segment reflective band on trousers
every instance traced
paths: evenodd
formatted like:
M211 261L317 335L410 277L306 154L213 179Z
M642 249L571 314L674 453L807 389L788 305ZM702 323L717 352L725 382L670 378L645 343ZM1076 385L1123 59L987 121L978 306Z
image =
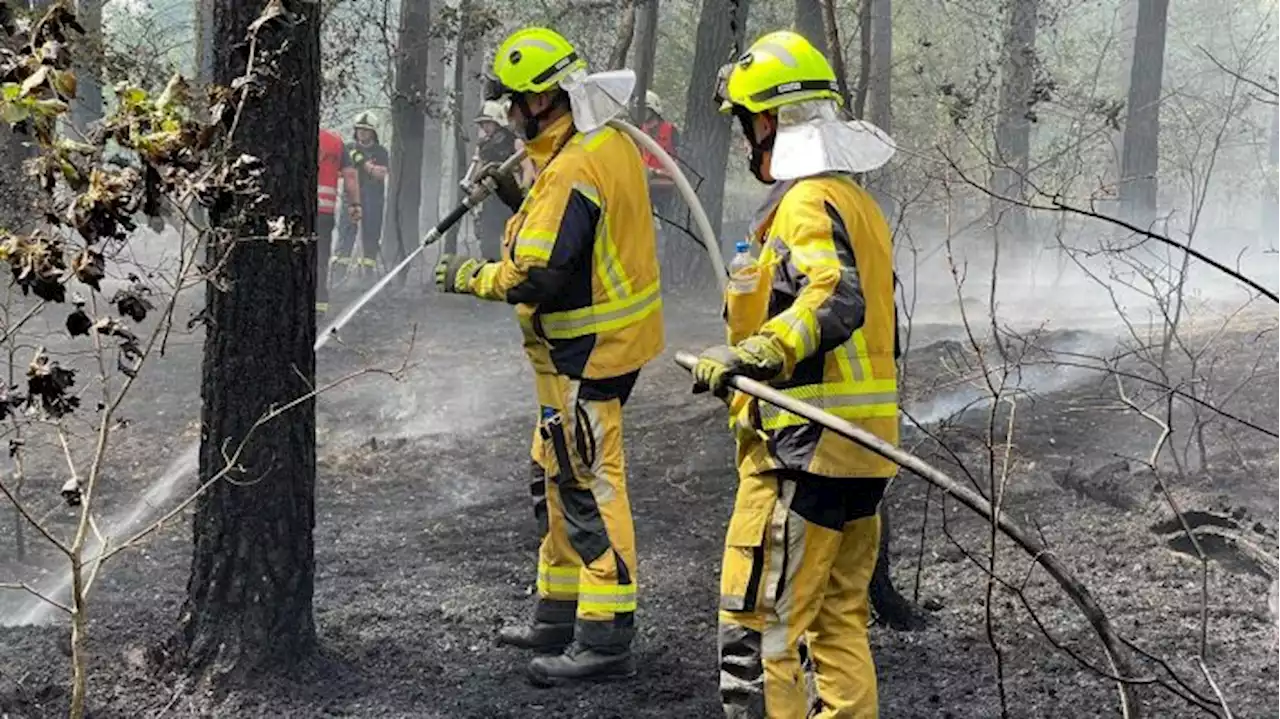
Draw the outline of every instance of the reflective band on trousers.
M660 285L656 281L639 292L626 298L594 305L584 308L541 315L542 334L548 339L561 340L618 330L640 321L661 307Z
M783 394L805 402L840 418L850 420L897 417L899 409L896 380L873 380L868 382L817 384L781 390ZM759 406L762 429L769 431L807 424L810 420L762 402Z
M637 606L635 585L627 585L603 586L597 585L580 585L578 597L578 612L623 613L635 612Z
M545 596L564 597L576 597L579 589L579 579L580 571L577 566L562 567L543 563L539 565L539 572L537 581L539 592Z

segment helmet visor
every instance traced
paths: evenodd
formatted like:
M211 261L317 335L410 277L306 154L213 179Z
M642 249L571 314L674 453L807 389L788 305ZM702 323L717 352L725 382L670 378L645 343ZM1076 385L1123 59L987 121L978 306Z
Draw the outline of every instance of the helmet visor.
M713 99L718 106L720 112L725 113L732 109L733 104L729 98L728 84L730 75L737 63L729 63L720 67L717 73L715 92Z
M492 75L485 76L485 82L483 90L483 99L487 101L499 101L509 96L514 94L514 91Z

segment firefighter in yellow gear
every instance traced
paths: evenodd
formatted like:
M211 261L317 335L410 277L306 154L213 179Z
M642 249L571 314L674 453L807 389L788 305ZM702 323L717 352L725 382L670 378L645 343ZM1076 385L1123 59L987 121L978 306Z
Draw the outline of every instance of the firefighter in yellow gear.
M876 674L868 644L869 584L876 560L880 527L878 506L895 465L814 423L729 389L727 382L734 374L754 378L857 425L892 443L897 443L896 324L890 235L885 219L872 197L853 180L852 173L862 171L856 145L880 140L854 130L836 114L840 97L832 70L824 56L796 32L777 32L764 36L719 75L717 101L738 119L751 149L751 169L758 180L774 186L749 236L759 257L731 276L725 298L728 344L704 350L694 368L695 391L711 391L727 399L737 443L738 489L726 536L721 577L719 624L720 688L725 716L779 719L877 717ZM803 638L814 663L819 706L812 715L798 648Z
M540 414L532 455L546 479L533 493L545 491L546 527L538 555L538 600L532 625L503 629L500 642L554 654L533 659L528 668L529 679L543 686L572 680L629 677L636 672L630 646L635 632L636 552L623 453L622 410L642 367L664 350L661 292L646 175L640 152L628 137L607 125L580 132L565 84L580 89L587 65L570 43L551 29L527 28L510 35L497 49L487 92L489 100L510 99L508 118L537 169L536 179L505 229L501 261L442 256L435 273L440 289L513 304L534 373Z

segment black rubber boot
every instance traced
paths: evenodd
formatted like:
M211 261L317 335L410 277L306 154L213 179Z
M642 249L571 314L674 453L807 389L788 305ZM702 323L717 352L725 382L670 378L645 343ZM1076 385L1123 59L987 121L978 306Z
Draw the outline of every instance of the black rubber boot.
M551 687L573 682L612 681L633 678L637 672L635 661L629 648L616 653L607 653L574 643L560 655L534 658L527 668L527 676L532 684L539 687Z
M500 630L498 636L499 643L549 654L558 654L572 643L574 635L574 623L558 624L542 622L535 622L529 626L517 626L505 627Z

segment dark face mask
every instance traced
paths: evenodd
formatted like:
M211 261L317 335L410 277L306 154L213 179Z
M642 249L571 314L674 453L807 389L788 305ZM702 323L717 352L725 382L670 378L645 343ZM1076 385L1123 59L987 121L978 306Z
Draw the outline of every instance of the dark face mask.
M749 164L750 170L757 180L765 184L772 185L777 181L773 179L766 179L763 175L762 165L766 154L773 149L776 138L776 129L760 142L755 139L753 116L744 109L735 108L734 115L738 118L744 135L748 142L751 149Z
M551 103L539 113L532 113L528 104L526 96L518 94L514 96L513 101L519 109L524 119L519 131L522 135L520 139L527 141L533 140L541 131L543 122L548 115L553 112L559 101Z

